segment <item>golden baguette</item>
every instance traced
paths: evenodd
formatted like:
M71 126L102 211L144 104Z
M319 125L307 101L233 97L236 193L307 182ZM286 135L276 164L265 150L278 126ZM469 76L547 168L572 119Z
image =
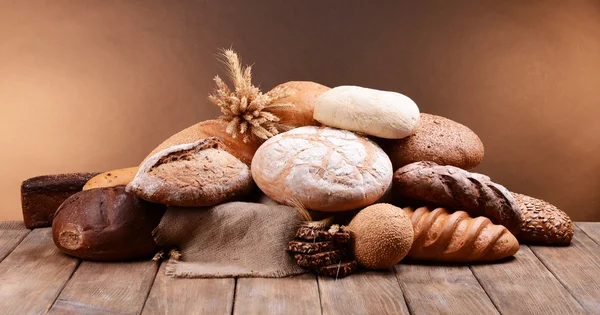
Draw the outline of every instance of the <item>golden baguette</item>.
M458 211L451 213L443 208L436 208L422 207L415 209L406 206L403 210L410 218L414 229L414 241L407 258L415 260L421 260L445 262L458 262L462 263L473 262L486 262L498 260L514 255L519 250L519 244L516 238L503 225L495 225L486 217L471 218L465 211Z

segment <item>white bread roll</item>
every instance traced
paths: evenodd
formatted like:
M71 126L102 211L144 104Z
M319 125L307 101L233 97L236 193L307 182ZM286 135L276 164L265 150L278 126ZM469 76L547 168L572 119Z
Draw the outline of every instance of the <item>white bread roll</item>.
M390 139L399 139L409 136L417 129L420 119L420 112L415 102L403 94L354 86L340 86L323 93L316 101L313 115L314 119L328 126L359 132L369 135Z
M251 170L254 181L265 194L274 200L284 204L293 206L300 203L308 209L322 211L344 211L363 207L373 203L382 197L391 184L393 171L390 159L380 147L370 140L348 131L325 127L305 126L280 134L266 141L256 152L251 165Z

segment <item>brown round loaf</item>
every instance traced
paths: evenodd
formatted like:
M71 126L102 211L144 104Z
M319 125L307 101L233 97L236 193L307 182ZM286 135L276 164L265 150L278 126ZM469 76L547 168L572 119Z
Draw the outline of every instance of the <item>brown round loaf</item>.
M279 121L287 126L296 127L314 125L320 125L317 121L313 119L314 103L319 96L330 89L329 87L313 82L307 81L291 81L279 85L273 89L282 88L287 90L289 96L279 99L272 104L292 104L295 106L291 108L275 109L271 112L282 120Z
M461 124L440 116L423 113L421 113L420 124L415 133L407 137L400 139L377 139L377 141L389 156L395 169L414 162L421 161L431 161L441 165L450 165L465 169L470 169L475 167L483 160L484 154L484 147L478 136L469 128Z
M545 201L528 196L512 192L512 194L521 208L523 214L524 220L521 230L517 235L518 240L525 243L551 245L569 245L573 236L573 223L567 214L553 205Z
M198 207L211 206L238 198L247 195L254 187L248 166L226 151L221 150L222 142L214 136L194 143L174 146L159 152L142 164L134 179L127 186L126 191L149 201L171 206L188 207Z
M234 138L226 132L227 123L216 119L201 122L191 126L181 131L170 137L153 150L144 160L142 164L155 154L163 150L173 146L191 143L212 137L218 138L222 143L222 149L228 152L236 157L245 164L250 165L254 153L259 146L261 142L253 138L247 143L243 143L243 137L238 136Z
M124 186L106 188L100 188L82 191L68 198L59 208L54 219L52 229L54 243L59 249L68 254L82 259L104 261L123 261L151 257L159 249L153 239L152 232L160 221L165 210L164 206L147 202L125 192Z

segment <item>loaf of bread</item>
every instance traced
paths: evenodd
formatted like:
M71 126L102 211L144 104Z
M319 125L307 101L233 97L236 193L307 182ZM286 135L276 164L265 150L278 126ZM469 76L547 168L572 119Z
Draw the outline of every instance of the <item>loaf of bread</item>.
M503 226L494 224L488 219L484 217L471 218L465 211L458 211L451 213L443 208L435 208L422 207L415 209L408 206L402 209L411 219L414 230L414 241L407 258L416 260L460 263L483 262L496 261L513 255L519 250L519 244L516 238Z
M390 139L400 139L411 135L419 125L419 109L415 102L405 95L395 92L378 90L356 86L338 86L322 94L315 102L314 119L328 126L358 132L369 135Z
M380 199L390 186L393 172L391 163L384 151L372 141L348 131L325 127L306 126L294 129L271 138L264 143L257 151L251 165L252 177L261 190L272 199L280 203L293 206L299 202L307 209L332 212L350 210L366 206Z
M148 201L172 206L187 207L199 207L210 206L233 200L246 195L251 191L253 184L248 166L226 151L221 150L223 143L214 136L194 143L175 146L159 152L143 163L132 182L127 185L128 192Z
M139 167L135 166L135 167L124 168L110 171L99 174L90 179L83 187L83 190L87 190L97 188L112 187L129 184L133 179L138 171Z
M28 179L21 184L21 197L23 217L26 227L32 229L32 228L47 227L51 226L56 211L63 202L72 195L80 191L87 181L99 173L74 173L70 174L65 174L40 176Z
M567 214L553 205L545 201L513 192L512 194L521 208L524 218L524 223L521 230L517 236L518 240L524 243L550 245L569 245L573 236L573 223Z
M475 167L483 161L484 153L484 148L483 144L477 135L469 128L459 123L440 116L423 113L421 113L419 126L413 134L407 137L400 139L374 139L390 157L395 170L403 166L414 162L423 161L431 161L441 165L451 165L467 170Z
M359 212L346 228L352 238L352 249L357 261L359 265L369 269L387 269L392 267L401 261L407 254L410 250L413 243L414 235L410 219L401 209L390 204L378 203L367 207Z
M181 131L170 137L153 150L145 159L142 164L152 156L161 151L174 146L179 145L193 143L207 138L216 137L222 142L221 149L226 151L236 157L245 164L250 165L253 156L256 150L260 146L261 142L253 138L248 142L243 142L241 137L233 138L230 134L226 132L227 123L219 120L207 120L191 126Z
M432 162L416 162L407 165L397 170L394 175L393 186L394 196L449 208L453 210L464 210L473 217L484 216L490 219L495 224L501 224L508 228L510 232L516 235L519 231L524 221L521 209L509 191L504 187L491 181L489 177L481 174L469 172L453 166L442 166Z
M124 186L101 188L82 191L68 198L57 211L52 228L53 240L57 247L67 254L83 259L103 261L122 261L152 257L158 250L152 235L152 231L159 223L165 210L164 206L147 202L125 192Z
M285 89L288 96L279 99L272 103L275 105L280 104L291 104L294 106L289 108L274 109L270 111L279 118L281 123L291 127L295 127L315 125L319 124L313 117L315 102L317 98L330 89L329 87L314 82L306 81L290 81L277 86L273 89Z

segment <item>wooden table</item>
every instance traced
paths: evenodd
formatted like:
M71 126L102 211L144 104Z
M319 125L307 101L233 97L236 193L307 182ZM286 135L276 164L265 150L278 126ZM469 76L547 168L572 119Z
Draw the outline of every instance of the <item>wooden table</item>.
M522 246L514 259L498 264L473 265L469 266L402 264L387 272L363 271L340 280L318 277L308 274L292 278L267 279L263 278L189 279L174 279L164 275L164 263L145 261L125 263L100 263L80 260L64 255L53 245L50 228L27 230L21 222L0 222L0 314L65 314L254 314L517 314L557 314L600 313L600 223L577 223L573 243L567 247Z

